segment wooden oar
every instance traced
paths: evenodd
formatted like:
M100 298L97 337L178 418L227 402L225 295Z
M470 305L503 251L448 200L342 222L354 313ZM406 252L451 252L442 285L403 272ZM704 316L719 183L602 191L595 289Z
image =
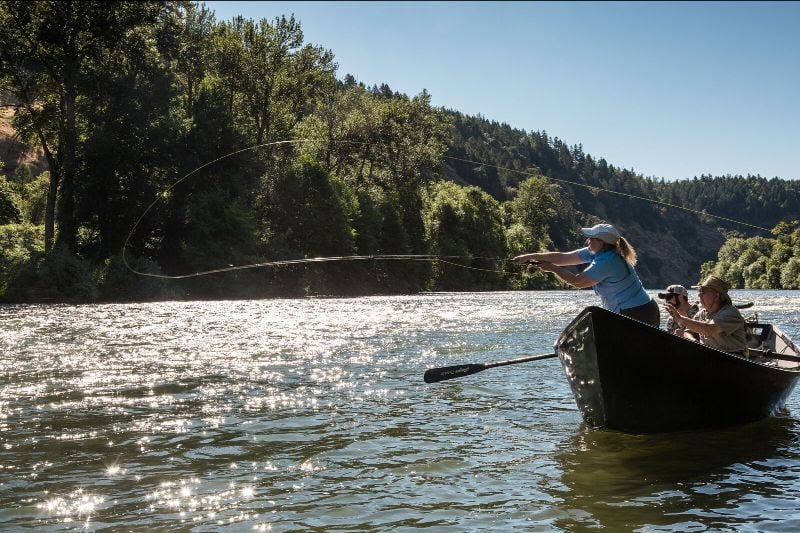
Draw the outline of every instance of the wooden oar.
M556 353L550 353L519 358L510 360L486 363L453 365L451 366L428 369L423 376L426 383L434 383L445 380L457 378L474 374L490 368L527 362L557 357Z

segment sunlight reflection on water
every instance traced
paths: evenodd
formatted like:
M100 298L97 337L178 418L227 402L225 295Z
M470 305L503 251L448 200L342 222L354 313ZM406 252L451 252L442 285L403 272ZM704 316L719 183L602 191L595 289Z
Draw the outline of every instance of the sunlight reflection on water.
M0 397L0 528L103 529L285 530L314 528L393 529L415 527L567 530L594 525L627 529L707 527L725 529L745 524L768 528L771 521L800 525L800 515L786 498L800 496L798 423L790 414L744 428L679 437L646 437L584 430L560 366L553 360L498 369L438 385L425 385L420 378L426 368L464 362L482 362L550 352L558 332L584 307L597 301L587 290L528 293L471 293L359 298L68 306L64 305L0 306L1 387ZM792 338L799 339L798 293L742 290L734 298L754 301L761 316L776 321ZM789 398L789 413L799 408L796 395Z

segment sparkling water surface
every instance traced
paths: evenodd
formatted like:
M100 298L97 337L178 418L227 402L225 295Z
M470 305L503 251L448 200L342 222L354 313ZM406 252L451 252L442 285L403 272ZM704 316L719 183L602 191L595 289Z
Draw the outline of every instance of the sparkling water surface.
M548 352L561 330L581 309L598 301L590 291L544 291L540 292L453 293L338 299L303 299L91 305L0 305L0 529L108 531L131 530L218 531L400 531L422 528L445 531L483 530L572 531L605 527L634 531L798 531L800 526L800 402L796 391L779 417L720 431L641 436L585 428L557 358L496 368L470 376L426 386L421 377L429 367L507 359ZM796 341L800 338L800 293L789 291L734 291L734 301L753 301L762 320L775 322Z

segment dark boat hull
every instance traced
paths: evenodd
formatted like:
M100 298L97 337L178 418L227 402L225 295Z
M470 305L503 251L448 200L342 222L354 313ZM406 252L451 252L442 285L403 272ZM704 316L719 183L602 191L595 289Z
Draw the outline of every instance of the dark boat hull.
M556 342L555 349L561 361L579 408L586 423L593 428L605 428L635 433L651 433L712 428L741 424L771 416L783 406L800 376L800 371L782 369L712 349L598 307L588 307L570 323Z

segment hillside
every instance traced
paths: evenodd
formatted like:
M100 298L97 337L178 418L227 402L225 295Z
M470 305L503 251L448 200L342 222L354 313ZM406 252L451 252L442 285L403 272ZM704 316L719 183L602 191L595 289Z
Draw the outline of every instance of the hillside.
M14 113L14 109L10 107L1 107L4 104L0 101L0 161L4 162L5 166L3 170L3 174L8 175L13 175L19 165L25 165L35 176L47 169L46 161L41 150L36 149L32 149L22 143L11 124Z
M748 176L701 177L690 180L671 182L649 179L585 153L581 145L569 146L557 138L549 138L546 132L527 132L480 117L467 116L455 111L447 111L454 125L454 134L449 147L445 176L459 183L479 186L501 201L512 197L518 184L532 174L546 175L580 215L581 223L588 224L601 220L615 224L639 252L639 272L646 287L658 288L672 283L691 284L699 280L702 263L715 259L727 232L737 232L747 236L770 236L767 232L748 225L771 228L779 222L800 217L800 185L795 181ZM572 229L555 220L550 224L550 237L561 248L576 244ZM739 224L647 201L642 197L743 222Z
M616 195L593 187L664 201L770 228L781 220L800 216L800 192L794 182L759 178L723 177L708 177L682 182L658 182L638 176L583 153L581 145L570 147L558 139L550 139L545 132L528 133L495 122L450 111L448 115L454 127L443 170L444 177L459 184L479 186L501 202L512 198L519 183L532 174L541 174L553 179L553 185L579 216L571 221L553 219L550 224L550 237L557 247L568 249L582 244L575 232L576 227L606 221L616 225L639 252L639 273L647 287L655 288L674 283L691 284L698 280L702 264L715 259L728 231L735 231L747 236L766 234L756 229L657 205L641 199ZM0 119L0 159L6 162L4 173L11 177L18 165L26 165L35 176L47 168L40 150L30 149L20 142L10 122L14 108L4 108ZM766 201L756 204L743 198L748 194L757 198L769 198L772 203ZM776 181L782 190L776 195ZM462 159L485 164L465 163Z

